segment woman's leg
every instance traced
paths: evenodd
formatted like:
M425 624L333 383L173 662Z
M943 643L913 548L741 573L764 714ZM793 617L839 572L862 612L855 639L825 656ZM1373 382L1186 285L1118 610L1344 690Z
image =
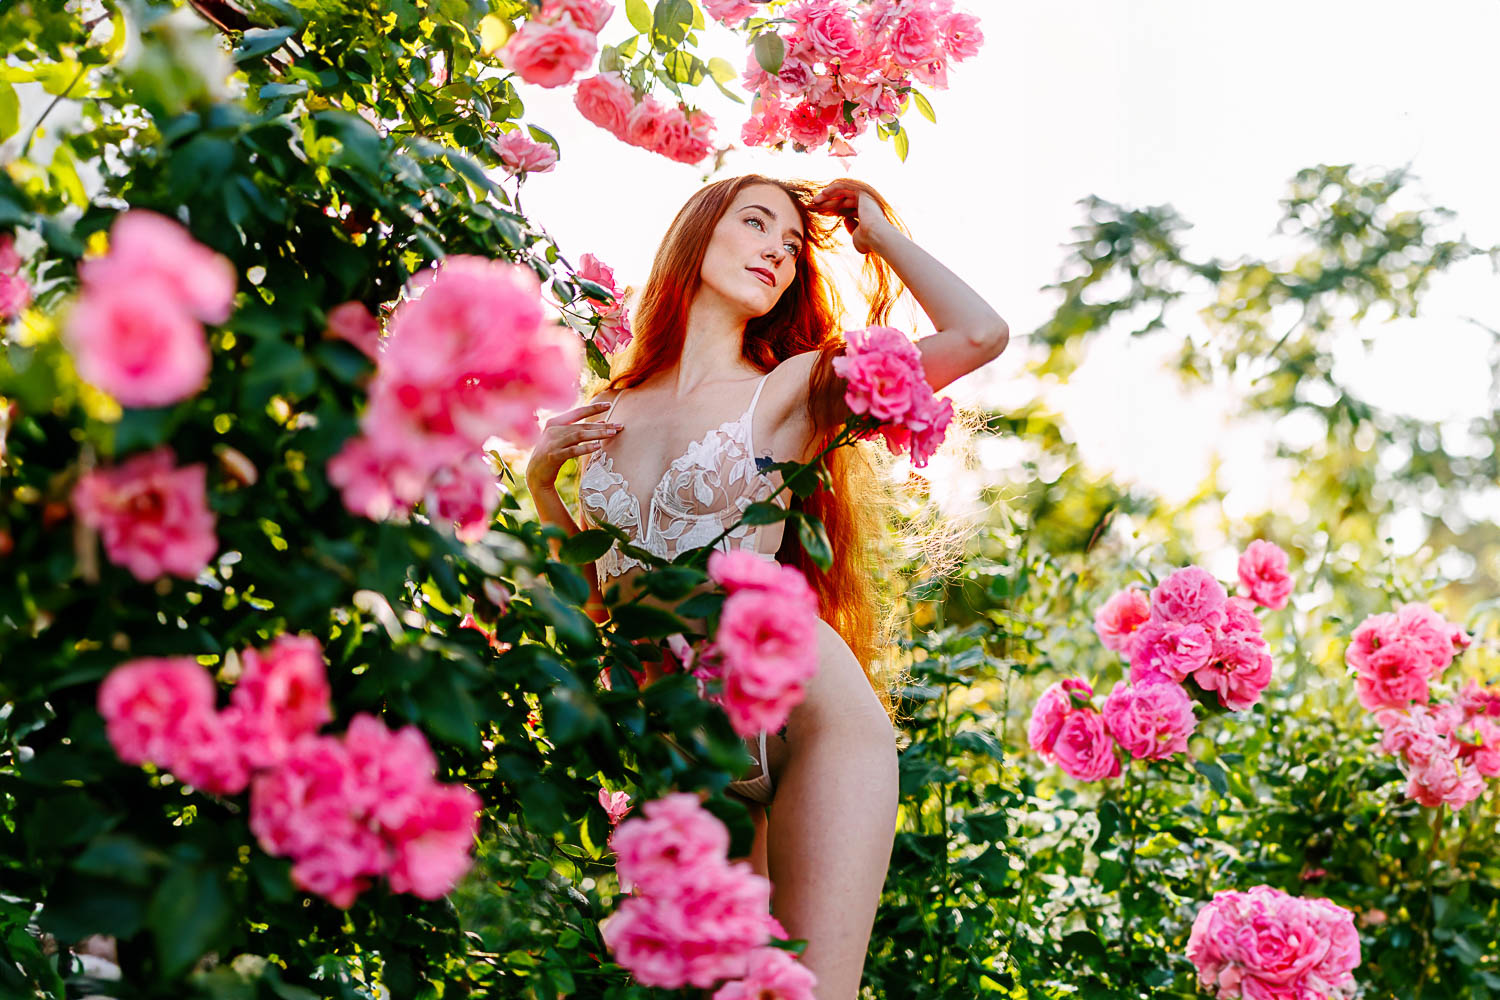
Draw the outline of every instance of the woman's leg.
M792 713L782 739L771 737L771 762L776 791L768 813L767 854L775 914L793 938L809 941L802 962L818 976L818 1000L850 1000L857 996L870 933L890 858L896 822L898 790L897 755L892 725L852 653L833 629L819 621L819 673L809 685L805 700Z

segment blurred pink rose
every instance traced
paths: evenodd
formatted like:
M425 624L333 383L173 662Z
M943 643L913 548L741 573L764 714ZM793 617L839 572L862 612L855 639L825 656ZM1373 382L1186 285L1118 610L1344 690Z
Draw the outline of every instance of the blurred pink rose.
M744 979L728 983L714 993L712 1000L815 1000L816 976L786 951L779 948L767 947L754 949L748 957L749 969Z
M1062 723L1052 751L1058 765L1069 775L1079 780L1090 781L1114 777L1120 775L1120 765L1115 750L1116 745L1109 733L1102 716L1092 708L1083 708L1069 714Z
M15 274L22 268L24 261L14 247L14 237L12 233L0 233L0 274Z
M29 284L19 272L24 262L14 248L14 239L11 233L2 233L0 237L0 320L4 320L19 314L31 301L31 290Z
M380 323L363 303L356 301L348 301L335 306L328 312L325 336L346 341L355 347L372 360L378 360L381 337Z
M500 480L487 460L476 452L457 464L444 467L436 471L430 481L427 508L436 523L452 524L458 540L468 543L476 542L487 533L500 502Z
M747 0L702 0L703 9L709 16L729 25L737 26L747 18L755 15L760 12L760 6Z
M1173 573L1151 591L1152 621L1185 625L1200 625L1211 631L1222 626L1226 619L1225 607L1228 597L1222 586L1206 571L1196 566L1190 566Z
M673 900L654 896L634 896L625 900L601 925L601 937L616 962L629 971L636 982L647 987L678 989L687 984L688 957L674 931L679 922Z
M1071 678L1053 684L1043 691L1034 707L1028 728L1028 741L1033 751L1046 758L1050 759L1063 723L1070 714L1087 706L1094 693L1092 687L1081 679Z
M892 25L889 41L889 50L894 61L904 68L913 69L930 63L943 56L938 22L930 10L920 6L914 6L907 9Z
M788 136L789 120L787 107L779 100L762 96L756 97L752 104L751 114L742 127L741 138L746 145L773 146L786 140Z
M388 453L372 439L359 433L347 440L341 450L328 463L325 470L330 483L340 489L344 504L351 513L377 521L408 513L425 486L427 474L426 470L408 467L401 456Z
M630 796L623 791L611 792L601 787L598 794L598 799L601 807L605 810L611 826L616 826L630 810Z
M109 560L130 570L140 581L149 582L165 574L192 579L208 565L218 548L214 516L207 506L206 467L200 464L177 467L173 450L166 446L135 456L117 466L93 470L81 478L72 492L72 505L82 523L99 533Z
M262 650L248 649L241 654L241 676L231 693L232 729L248 765L258 768L274 765L286 756L292 744L332 720L331 694L320 643L312 636L282 635Z
M554 168L558 158L557 152L550 144L533 140L519 128L506 133L493 142L493 147L507 172L513 174L546 172Z
M1427 605L1419 602L1399 606L1395 613L1396 628L1402 638L1420 650L1427 660L1427 676L1435 679L1445 671L1461 648L1454 640L1454 626Z
M675 938L687 956L685 971L687 983L707 990L722 980L743 977L748 972L750 956L769 942L771 931L771 883L742 862L731 865L721 862L682 869L667 894L672 901Z
M87 288L67 313L63 336L81 378L107 392L126 407L162 407L193 395L203 388L212 365L209 349L201 324L164 294L160 283L120 281Z
M1409 642L1397 641L1380 647L1367 657L1356 678L1356 690L1361 703L1366 709L1402 708L1413 702L1427 703L1430 697L1425 662L1420 651Z
M722 821L702 807L696 796L688 793L672 793L642 806L642 816L621 823L614 833L612 844L617 856L616 867L622 886L650 894L667 891L675 885L681 870L723 861L729 848L729 834Z
M1287 571L1288 558L1285 552L1273 543L1258 539L1249 544L1238 561L1238 575L1251 600L1260 605L1274 610L1284 608L1293 587L1293 582Z
M597 75L584 80L578 84L574 96L574 105L587 120L621 138L625 138L627 120L635 105L634 94L618 73L610 72Z
M107 255L79 263L78 272L85 298L95 293L148 287L159 311L173 303L196 320L213 324L223 323L230 314L238 279L230 260L196 241L185 227L170 218L148 210L133 209L118 215L110 230Z
M1139 588L1132 587L1121 590L1110 597L1095 615L1094 628L1105 647L1116 652L1126 652L1131 637L1138 627L1150 619L1150 603L1147 594Z
M178 779L198 790L213 795L236 795L244 790L250 778L251 770L233 727L228 721L232 709L220 713L209 710L191 713L185 717L176 732L176 742L166 766Z
M674 113L679 113L676 108L668 107L651 97L647 97L633 107L627 115L623 137L628 143L654 151L659 147L666 130Z
M568 23L549 24L539 21L527 21L507 42L500 52L501 61L527 82L544 87L553 88L569 84L575 75L589 66L597 50L597 35Z
M543 0L540 16L543 20L554 21L565 16L570 18L576 26L585 31L597 35L606 25L615 7L607 0Z
M389 831L392 859L387 876L392 891L411 893L425 899L438 899L450 892L471 864L471 852L478 829L478 813L483 806L477 794L465 786L429 782L421 789L417 807L400 826Z
M977 54L984 41L984 37L979 25L979 19L974 15L958 11L951 11L939 17L938 26L941 44L948 58L956 62L971 58Z
M1433 808L1446 805L1457 812L1484 793L1484 777L1470 764L1459 760L1452 754L1435 754L1424 759L1412 761L1404 768L1408 778L1405 794L1423 806Z
M405 827L411 818L424 810L423 795L435 779L437 761L421 731L411 724L392 731L379 717L360 712L352 718L343 739L354 781L350 795L356 809L365 814L385 833L390 834Z
M1158 681L1154 683L1118 685L1105 700L1102 714L1111 736L1133 757L1140 759L1162 759L1187 751L1187 741L1196 725L1191 699L1179 684Z
M1184 624L1151 620L1138 627L1132 635L1129 648L1131 665L1130 680L1140 682L1152 677L1159 677L1179 683L1211 661L1215 649L1211 630L1200 624Z
M745 589L771 591L805 606L815 614L817 610L817 596L800 570L748 549L736 549L728 551L716 550L711 553L707 565L708 577L731 594Z
M818 672L815 602L790 597L783 591L746 588L731 594L724 603L714 643L724 662L724 685L722 703L734 729L744 737L779 728L805 694L805 684Z
M1481 717L1473 720L1468 724L1466 736L1471 737L1460 744L1459 755L1461 759L1467 759L1481 776L1488 778L1500 777L1500 726L1492 722L1487 718Z
M106 724L106 734L118 757L125 763L137 765L148 762L169 769L187 727L215 711L216 685L208 672L191 657L134 659L115 667L101 683L97 697L97 707Z

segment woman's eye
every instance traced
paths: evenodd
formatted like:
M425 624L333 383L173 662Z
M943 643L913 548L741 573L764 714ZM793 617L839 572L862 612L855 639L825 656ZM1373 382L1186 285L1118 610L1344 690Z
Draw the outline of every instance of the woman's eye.
M762 230L764 230L764 225L759 218L752 217L746 220L747 224L753 223Z
M800 248L799 248L797 244L789 243L785 243L784 248L787 252L789 256L796 256Z

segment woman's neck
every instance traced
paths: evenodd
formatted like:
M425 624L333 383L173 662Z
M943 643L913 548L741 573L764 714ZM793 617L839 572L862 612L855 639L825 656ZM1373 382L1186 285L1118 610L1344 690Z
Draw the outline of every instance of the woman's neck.
M675 370L671 376L676 394L683 397L706 384L742 378L754 371L742 357L744 331L747 319L742 310L707 288L700 288L688 310L682 352Z

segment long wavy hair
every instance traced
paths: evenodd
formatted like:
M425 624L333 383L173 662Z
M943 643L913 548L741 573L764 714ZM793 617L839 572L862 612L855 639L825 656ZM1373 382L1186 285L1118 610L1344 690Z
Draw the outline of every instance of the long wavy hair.
M773 185L785 192L795 205L806 240L790 283L771 311L746 323L742 357L763 373L796 354L818 351L806 403L823 447L842 421L831 360L843 350L843 304L819 256L835 249L840 218L812 213L808 207L820 187L809 182L780 180L753 174L713 182L692 195L675 217L655 255L649 277L637 296L633 319L634 339L607 387L614 390L635 387L676 366L682 354L688 310L700 286L702 262L716 226L741 190L753 184ZM823 522L834 558L827 572L818 568L802 549L795 532L785 532L777 559L801 568L818 595L821 614L850 647L888 712L893 710L890 679L891 597L879 588L893 576L881 570L888 559L882 543L886 490L862 445L837 449L825 459L832 486L794 503ZM868 302L868 324L884 324L903 289L892 269L877 254L867 254L862 268L861 291ZM842 181L870 195L892 223L904 229L884 198L863 182Z

